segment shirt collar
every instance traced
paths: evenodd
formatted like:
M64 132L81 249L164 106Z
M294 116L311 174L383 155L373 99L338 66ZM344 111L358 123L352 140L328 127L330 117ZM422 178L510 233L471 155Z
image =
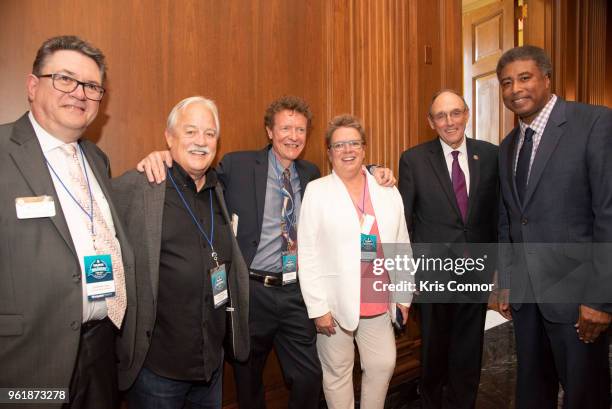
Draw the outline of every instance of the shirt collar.
M522 136L524 134L527 127L531 128L536 134L542 135L543 133L554 106L557 100L557 96L553 93L548 103L541 110L532 122L531 124L527 124L519 118L519 124Z
M279 177L281 176L285 168L283 166L278 159L273 151L273 147L269 147L271 148L268 151L268 161L276 171L277 172ZM290 166L289 166L291 177L297 176L297 172L295 167L295 163L293 160Z
M66 144L66 143L55 137L45 130L36 120L34 116L31 111L28 114L28 118L29 118L34 130L41 147L43 154L47 153ZM72 142L76 146L77 142Z
M188 187L195 192L196 188L195 183L189 174L175 161L173 161L173 165L171 169L172 176L173 176L178 186L185 188ZM215 187L217 183L217 177L216 173L212 167L210 167L205 174L206 179L204 185L200 191L201 192L207 189Z
M445 157L451 155L451 152L455 151L459 151L460 153L466 157L467 157L467 151L466 142L467 136L464 136L463 140L461 144L458 148L454 149L445 143L442 139L443 138L439 138L439 141L442 147L443 152Z

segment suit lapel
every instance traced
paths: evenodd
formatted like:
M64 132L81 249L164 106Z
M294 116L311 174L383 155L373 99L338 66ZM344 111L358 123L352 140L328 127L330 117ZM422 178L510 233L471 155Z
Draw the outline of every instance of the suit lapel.
M547 163L556 147L564 131L562 125L566 122L565 113L565 106L564 101L558 99L552 111L540 141L531 169L525 195L524 206L528 203L535 190L545 168Z
M468 212L466 217L466 221L470 221L470 215L472 211L473 205L476 201L471 199L477 194L480 178L480 158L478 149L471 139L466 137L466 147L468 159L468 164L470 176L470 188L468 194Z
M515 202L517 206L517 208L521 208L521 204L518 196L515 178L514 175L514 160L517 154L516 150L518 146L518 141L520 137L520 128L516 127L510 134L508 137L510 139L507 152L506 153L506 173L508 184L512 193Z
M301 160L296 160L295 162L296 170L298 174L300 183L300 190L301 188L300 194L302 198L303 198L306 187L310 180L310 175L308 175L303 165Z
M436 139L430 142L429 160L435 174L439 180L440 184L456 214L461 218L461 214L458 206L452 185L452 183L445 160L442 148L438 139Z
M165 198L166 184L156 184L144 189L143 197L144 203L144 220L146 220L145 227L147 231L146 238L147 254L149 255L148 259L150 279L153 294L153 300L157 301L159 281L159 266L162 235L163 215L163 211Z
M27 113L16 122L11 139L18 145L14 151L10 154L23 176L26 182L36 196L47 195L51 195L54 200L56 211L56 216L49 218L78 261L77 254L62 210L61 205L43 155L40 145L27 115Z
M265 197L267 184L268 170L268 153L270 149L270 145L258 153L255 160L255 165L253 169L253 180L255 188L256 203L257 209L257 215L258 237L261 235L261 230L263 222L263 216L265 205Z

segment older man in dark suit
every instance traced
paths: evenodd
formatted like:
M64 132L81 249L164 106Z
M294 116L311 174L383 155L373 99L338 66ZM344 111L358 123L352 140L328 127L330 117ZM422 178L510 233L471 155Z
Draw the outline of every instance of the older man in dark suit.
M134 295L133 256L110 196L108 158L93 143L80 139L97 114L104 91L105 61L100 50L73 35L48 39L39 49L27 82L30 111L13 123L0 126L0 223L3 239L0 248L0 388L69 388L69 408L108 409L117 405L115 337L124 320L136 311L131 308ZM52 394L53 400L44 402L61 406L57 394ZM40 401L28 407L40 407ZM120 354L121 365L126 358Z
M469 109L462 97L453 91L445 90L434 95L427 121L440 137L410 149L402 154L399 166L399 190L403 199L407 224L416 257L423 251L427 257L448 257L446 243L452 243L461 256L487 250L484 246L480 249L464 243L495 243L497 234L497 216L496 209L498 197L497 147L487 142L465 138L465 127L469 118ZM422 341L420 390L423 408L474 408L479 384L486 306L487 293L463 294L463 298L449 297L449 292L441 291L437 294L426 294L422 291L415 299L420 316ZM466 274L462 277L453 271L450 275L420 271L416 277L426 281L438 281L445 285L454 280L460 280L475 284L483 284L489 277L492 268L488 267L484 275Z
M505 289L500 306L502 314L514 318L518 360L516 408L556 408L559 381L564 391L564 408L587 408L608 409L610 404L610 382L607 329L612 317L612 131L612 109L565 101L551 92L552 63L543 50L532 46L522 46L508 51L499 60L497 71L505 106L519 116L519 125L507 135L500 148L500 179L502 196L499 230L500 242L506 243L500 265L500 285Z
M220 182L214 169L210 168L215 156L220 127L217 108L213 101L197 96L184 99L175 106L169 115L165 135L173 161L165 184L150 184L142 173L131 171L112 181L118 210L125 223L130 240L135 243L136 275L139 290L136 320L126 320L126 326L121 338L120 349L133 358L129 367L122 368L119 379L121 389L129 388L128 399L130 408L180 409L188 405L199 408L216 409L222 406L223 343L227 339L235 358L245 360L249 353L248 316L248 271L233 233Z

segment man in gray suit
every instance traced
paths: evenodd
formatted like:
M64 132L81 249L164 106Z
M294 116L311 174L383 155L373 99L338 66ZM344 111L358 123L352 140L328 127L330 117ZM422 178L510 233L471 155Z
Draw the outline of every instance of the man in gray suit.
M497 73L505 106L519 116L519 125L508 134L500 146L499 169L502 201L499 222L499 240L503 245L499 273L501 292L500 312L514 321L518 362L516 396L516 408L557 408L559 382L564 390L563 409L606 409L610 408L610 377L607 330L612 318L612 114L610 108L566 101L551 92L552 64L543 49L532 46L522 46L506 51L497 64Z
M135 311L125 310L134 293L132 253L110 197L109 162L105 154L92 143L80 138L97 114L104 91L105 60L100 50L74 36L49 38L39 49L31 73L27 78L27 91L31 110L15 122L0 126L0 221L3 239L0 246L0 388L69 388L70 408L113 408L117 402L115 336L125 318ZM59 407L61 394L52 394L52 403ZM11 407L40 407L40 401L15 406Z
M217 108L213 101L198 96L185 99L177 104L169 114L165 136L174 165L167 170L167 181L162 184L150 184L144 174L131 171L112 181L119 212L127 227L129 237L135 245L136 277L138 288L138 310L136 320L128 319L120 341L120 350L132 357L131 365L121 369L119 375L120 389L128 389L129 408L147 408L179 409L188 404L200 408L218 409L222 403L223 342L224 338L237 360L246 360L249 352L248 318L249 292L248 271L233 233L221 186L214 169L209 168L215 157L220 128Z

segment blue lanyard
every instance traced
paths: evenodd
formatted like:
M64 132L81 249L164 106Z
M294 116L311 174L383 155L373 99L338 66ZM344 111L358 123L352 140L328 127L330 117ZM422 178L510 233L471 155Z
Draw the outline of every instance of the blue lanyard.
M363 217L364 214L365 216L365 201L367 182L367 177L364 173L364 180L365 178L364 185L362 196L362 205L361 209L356 203L356 207L361 211Z
M214 235L214 216L212 202L212 188L209 192L209 195L211 224L211 228L210 239L204 230L202 226L198 221L189 205L186 201L183 194L178 187L169 169L168 168L167 174L184 205L191 217L194 223L202 235L206 240L210 246L211 250L211 255L218 267L219 265L218 260L218 256L214 249L213 245Z
M45 161L47 165L67 193L70 197L87 216L89 218L91 226L92 236L96 235L95 234L94 229L94 216L93 197L91 187L88 176L87 169L84 158L83 152L81 147L77 144L79 149L84 170L84 174L86 179L89 195L90 201L90 207L91 211L89 213L74 196L66 186L45 156Z

